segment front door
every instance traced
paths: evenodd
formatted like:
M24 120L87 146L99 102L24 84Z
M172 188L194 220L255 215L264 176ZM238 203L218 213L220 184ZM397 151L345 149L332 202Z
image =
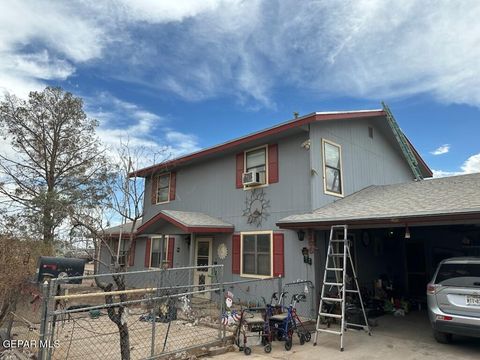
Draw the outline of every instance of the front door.
M201 269L201 266L208 266L212 265L212 238L197 238L196 242L195 257L195 266L197 267L194 271L194 285L198 285L195 290L201 291L207 289L204 285L211 285L211 269L207 267ZM210 298L210 293L206 292L198 295L206 298Z

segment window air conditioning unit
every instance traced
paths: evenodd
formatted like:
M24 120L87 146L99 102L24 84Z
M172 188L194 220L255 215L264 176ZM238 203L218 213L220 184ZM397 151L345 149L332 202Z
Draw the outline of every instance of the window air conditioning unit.
M243 178L242 176L244 186L252 186L265 184L265 173L263 172L251 171L249 172L243 173Z

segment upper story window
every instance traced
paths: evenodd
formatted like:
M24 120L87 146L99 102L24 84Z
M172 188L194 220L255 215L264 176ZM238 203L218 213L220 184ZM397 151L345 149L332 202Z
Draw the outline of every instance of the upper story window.
M167 202L171 199L169 199L170 189L170 175L169 173L167 174L158 175L157 186L156 203L160 203Z
M338 196L343 196L342 166L341 153L341 146L332 142L326 140L322 140L324 172L324 187L325 193Z
M267 186L279 182L279 148L278 144L268 144L237 153L235 157L236 161L235 172L235 185L237 189L242 189L246 190L250 188L254 188L260 186Z
M272 236L271 232L261 232L257 233L244 233L241 235L242 247L242 275L247 275L264 277L272 275L271 261L272 247Z
M249 151L245 151L244 155L245 167L245 172L243 178L243 182L244 186L253 186L262 185L266 184L267 176L267 147L260 147Z
M248 172L254 170L258 172L266 172L266 148L264 147L259 149L248 151L245 153L246 163L246 171Z

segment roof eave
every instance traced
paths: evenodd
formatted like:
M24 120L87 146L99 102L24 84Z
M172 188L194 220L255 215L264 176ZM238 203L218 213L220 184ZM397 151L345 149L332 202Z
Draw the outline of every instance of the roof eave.
M319 112L313 113L288 121L267 129L257 132L205 149L159 164L153 165L130 173L128 177L146 177L161 171L173 168L191 160L197 159L210 154L218 153L235 148L237 146L272 135L278 134L290 129L318 121L343 120L359 118L374 117L385 116L385 112L381 109L373 110L350 111L340 112Z
M185 232L186 233L233 233L235 227L231 226L190 226L181 222L166 214L161 212L160 212L143 224L138 228L137 233L141 234L152 225L156 222L160 220L164 220Z
M471 220L480 222L480 211L473 211L469 212L460 212L445 214L430 214L412 215L385 217L357 218L332 219L318 220L290 221L280 221L275 224L280 228L285 229L314 228L320 227L323 228L327 228L333 225L343 224L348 225L367 225L374 226L385 225L391 226L404 224L412 225L426 223L434 223L462 221L469 221Z

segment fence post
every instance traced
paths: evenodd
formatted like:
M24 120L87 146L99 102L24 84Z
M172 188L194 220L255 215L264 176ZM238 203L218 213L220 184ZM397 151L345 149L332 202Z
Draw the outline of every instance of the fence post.
M220 312L218 320L219 322L219 339L224 340L225 338L226 330L226 326L223 324L222 319L225 309L225 301L224 290L223 281L223 277L222 275L222 279L219 285L220 297Z
M48 324L48 316L49 290L49 282L45 281L42 285L42 307L40 327L40 337L38 359L43 360L45 359L44 344L46 343Z
M278 278L278 291L279 297L280 295L283 291L282 278L280 275ZM283 302L283 299L282 300Z
M311 285L309 289L310 293L310 317L311 319L315 319L316 318L315 301L315 287L314 287L312 282L310 282L309 285Z
M151 357L154 357L155 355L155 348L156 328L156 308L155 304L156 302L154 299L153 302L151 311L152 329L151 334L152 332L151 345Z

